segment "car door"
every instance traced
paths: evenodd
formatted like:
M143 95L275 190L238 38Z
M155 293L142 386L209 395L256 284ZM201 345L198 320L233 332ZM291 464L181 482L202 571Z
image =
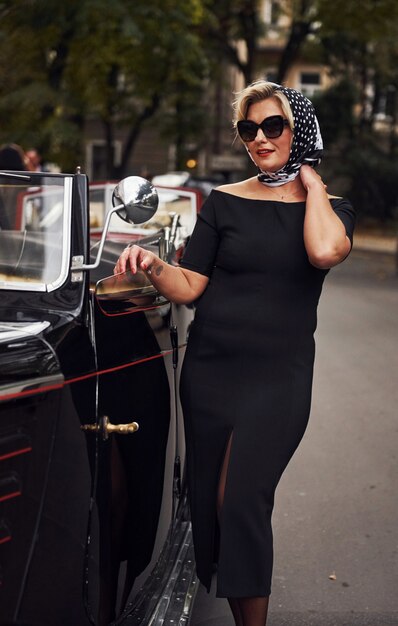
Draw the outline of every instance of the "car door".
M96 623L102 625L116 619L126 605L134 606L134 598L156 562L166 542L178 502L179 471L183 471L185 452L182 417L178 399L178 374L192 317L192 308L172 305L158 293L141 271L134 275L129 272L113 277L112 271L119 254L128 241L139 241L140 245L156 250L164 244L165 232L177 212L169 209L180 206L182 218L168 254L170 262L177 262L196 217L197 195L186 191L180 196L173 190L164 190L160 211L146 228L127 228L115 221L105 246L100 266L90 273L91 290L92 328L96 355L98 412L96 419L84 425L91 461L97 516L90 517L93 530L88 536L96 536L94 525L98 523L99 577L99 594L89 582L90 603ZM99 189L95 186L95 223L100 229L106 206L105 193L102 211L98 209ZM94 231L92 242L96 247Z

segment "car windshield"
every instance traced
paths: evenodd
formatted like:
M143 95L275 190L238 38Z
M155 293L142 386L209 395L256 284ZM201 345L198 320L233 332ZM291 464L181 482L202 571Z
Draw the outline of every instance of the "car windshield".
M33 174L19 174L0 172L0 288L41 291L52 291L64 282L67 275L70 243L69 232L71 202L72 176Z
M197 194L193 190L156 187L159 199L158 209L153 217L147 222L139 226L129 224L123 221L116 215L112 216L109 229L109 233L122 233L145 236L153 234L163 228L171 225L171 220L174 213L179 214L180 237L185 237L191 234L196 221L197 211ZM116 183L90 183L90 233L101 232L105 221L106 214L112 206L112 194Z

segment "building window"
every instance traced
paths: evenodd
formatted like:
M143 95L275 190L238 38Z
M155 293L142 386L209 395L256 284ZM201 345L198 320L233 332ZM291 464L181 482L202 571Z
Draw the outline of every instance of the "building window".
M264 0L263 5L263 18L265 23L270 26L277 26L281 15L281 8L279 0Z
M393 85L389 85L384 89L382 90L380 96L379 96L375 113L376 120L381 121L389 121L396 120L397 116L397 102L398 100L396 87ZM373 92L371 95L374 96Z
M321 76L319 72L300 72L300 81L299 90L305 95L309 97L320 91L322 87L321 82Z
M86 165L87 173L91 181L105 181L109 179L111 175L107 168L106 149L106 144L104 140L93 140L87 144L86 153ZM121 153L121 141L114 141L112 148L112 161L114 166L120 165Z

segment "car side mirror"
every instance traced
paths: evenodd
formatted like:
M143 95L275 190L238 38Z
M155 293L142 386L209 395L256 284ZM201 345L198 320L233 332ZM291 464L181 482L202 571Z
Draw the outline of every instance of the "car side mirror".
M132 224L142 224L150 220L156 212L159 200L157 192L153 185L145 179L137 176L131 176L122 180L115 188L112 195L112 203L119 217L125 221Z
M107 214L103 230L98 249L96 260L93 264L83 264L84 257L73 257L71 271L73 272L95 269L99 266L112 215L116 213L125 221L137 225L143 224L153 217L158 207L158 195L156 190L151 183L142 177L134 176L130 176L120 181L113 192L112 199L113 208L111 208Z

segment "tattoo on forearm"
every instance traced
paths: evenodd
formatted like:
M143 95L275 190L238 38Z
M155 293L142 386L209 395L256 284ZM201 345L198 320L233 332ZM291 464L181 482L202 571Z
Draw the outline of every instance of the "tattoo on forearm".
M155 272L156 276L160 276L161 272L162 274L163 269L164 269L162 265L159 265L155 270Z

